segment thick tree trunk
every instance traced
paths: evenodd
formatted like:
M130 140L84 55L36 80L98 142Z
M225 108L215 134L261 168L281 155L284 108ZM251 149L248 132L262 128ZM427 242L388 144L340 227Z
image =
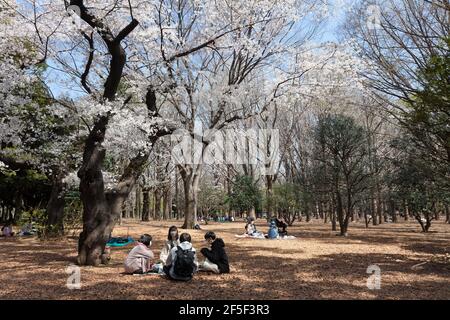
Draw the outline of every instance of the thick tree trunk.
M196 220L197 220L196 214L197 208L195 196L193 189L193 187L190 182L191 181L183 181L184 191L184 223L182 227L180 228L185 229L193 229L197 222Z
M185 229L193 229L197 222L197 198L199 185L200 173L200 166L195 170L190 166L180 167L180 173L182 177L184 190L184 222L182 228Z
M64 208L65 204L64 195L65 197L64 191L65 185L63 181L65 175L61 172L62 173L57 173L53 180L52 190L48 204L46 209L48 217L47 224L48 231L50 232L50 235L62 235L64 232L64 222L63 224L64 217Z
M78 247L78 265L96 265L107 262L104 249L116 221L121 214L123 202L128 195L135 182L137 170L148 159L148 155L143 157L139 156L131 160L130 164L126 169L114 193L106 194L104 188L104 182L102 172L102 165L105 155L105 150L102 145L105 135L110 113L97 117L85 142L82 165L78 172L80 180L80 195L83 206L83 230L80 235ZM75 5L80 11L80 18L94 28L104 42L110 55L110 69L104 85L103 101L114 101L122 77L122 73L126 62L126 53L120 42L131 33L138 24L137 20L133 19L129 24L114 36L110 28L100 19L92 14L81 0L71 0L69 5Z

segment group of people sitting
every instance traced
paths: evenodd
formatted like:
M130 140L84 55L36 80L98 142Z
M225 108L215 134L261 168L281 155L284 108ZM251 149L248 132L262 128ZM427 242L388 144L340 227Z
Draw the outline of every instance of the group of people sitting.
M168 279L183 281L189 281L197 271L210 271L218 274L230 272L229 266L228 257L224 248L225 244L221 238L217 238L214 232L210 231L206 232L204 237L209 248L202 248L200 251L204 258L202 262L198 261L196 251L191 242L191 236L187 233L178 234L178 230L176 226L172 226L169 228L167 241L161 251L159 261L154 259L156 258L150 248L152 244L152 236L148 234L142 235L138 241L137 245L130 251L125 261L125 272L131 274L138 274L155 273L164 274Z
M266 235L262 232L256 229L255 220L253 217L249 217L246 224L245 229L246 231L245 236L248 236L256 238L260 238L275 239L287 237L288 235L286 228L287 228L287 224L282 220L284 219L279 219L275 217L271 219L269 225L269 229Z
M23 236L30 236L36 234L37 231L32 222L27 222L29 223L24 224L18 233L14 232L13 226L12 222L7 222L2 226L0 230L1 230L0 237L4 237Z

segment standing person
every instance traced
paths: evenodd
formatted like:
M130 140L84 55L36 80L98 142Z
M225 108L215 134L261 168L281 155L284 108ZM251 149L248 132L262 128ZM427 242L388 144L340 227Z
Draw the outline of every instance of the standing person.
M191 236L187 233L182 233L179 238L180 244L172 249L171 250L163 270L166 275L169 279L181 281L188 281L192 279L193 275L198 269L198 263L197 259L196 252L191 243Z
M138 241L137 245L130 251L124 263L125 267L125 272L131 274L141 274L146 273L152 270L152 264L154 257L154 255L150 248L152 241L152 236L148 234L143 234Z
M201 251L202 255L205 257L205 261L200 265L200 271L212 271L217 274L222 273L229 273L230 270L229 267L228 257L224 249L225 245L224 241L220 238L217 238L214 232L208 231L204 237L208 244L210 245L211 249L206 248L202 248Z
M168 236L163 248L161 251L160 256L160 261L161 259L163 265L165 264L169 255L171 250L175 247L176 247L180 244L179 239L178 228L175 226L171 226L168 231Z

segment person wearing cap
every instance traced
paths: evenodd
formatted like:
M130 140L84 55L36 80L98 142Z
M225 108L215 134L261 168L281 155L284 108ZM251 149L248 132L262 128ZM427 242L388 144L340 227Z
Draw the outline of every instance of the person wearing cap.
M129 253L125 261L125 273L132 274L141 274L146 273L152 271L152 264L154 257L154 255L150 248L152 241L152 236L148 234L142 234L136 245Z

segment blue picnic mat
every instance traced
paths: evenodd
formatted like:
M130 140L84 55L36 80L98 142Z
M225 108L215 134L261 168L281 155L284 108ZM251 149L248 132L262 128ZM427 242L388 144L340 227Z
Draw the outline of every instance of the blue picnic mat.
M131 237L126 238L118 237L113 237L107 242L107 246L114 247L120 247L125 246L131 243L134 243L135 240Z

